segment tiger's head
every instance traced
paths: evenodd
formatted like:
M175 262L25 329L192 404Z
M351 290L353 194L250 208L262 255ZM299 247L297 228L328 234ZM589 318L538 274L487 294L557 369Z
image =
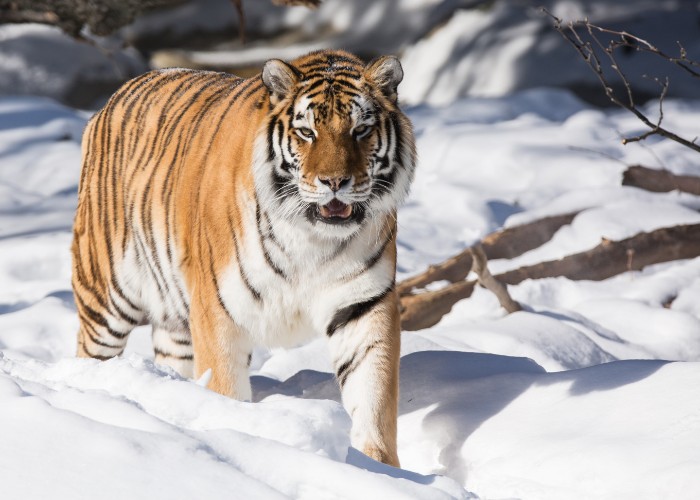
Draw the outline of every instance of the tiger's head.
M285 218L309 225L326 237L345 238L355 233L366 219L394 213L398 204L407 196L415 165L415 145L411 124L397 105L397 87L403 77L403 70L397 58L390 56L382 57L366 64L351 54L340 51L320 51L298 59L289 64L277 59L266 62L262 74L262 80L269 93L269 114L259 137L258 150L266 159L257 163L256 188L269 207Z

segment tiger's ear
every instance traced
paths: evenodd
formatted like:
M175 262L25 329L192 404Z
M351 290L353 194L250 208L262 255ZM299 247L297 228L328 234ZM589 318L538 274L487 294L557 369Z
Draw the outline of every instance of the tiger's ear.
M277 59L271 59L266 62L263 68L262 75L263 82L269 91L272 103L274 104L285 98L297 83L301 75L295 68L281 60Z
M404 75L403 70L398 58L394 56L382 56L370 62L367 66L364 73L365 79L378 86L382 91L392 102L396 102L397 98L397 87L402 80Z

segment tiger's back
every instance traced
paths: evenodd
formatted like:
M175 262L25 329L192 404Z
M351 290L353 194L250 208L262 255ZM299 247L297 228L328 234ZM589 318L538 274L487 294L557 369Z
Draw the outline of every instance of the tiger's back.
M393 59L367 66L345 52L320 52L287 64L273 59L259 76L245 80L221 73L184 70L164 70L149 73L127 83L89 123L84 136L83 163L73 247L73 282L80 321L78 355L106 359L122 353L132 327L151 322L156 359L190 378L212 368L211 389L243 399L251 398L247 370L253 345L292 345L316 334L327 334L346 405L361 407L358 446L376 458L395 464L395 425L376 421L376 404L389 405L389 421L394 420L398 375L398 309L395 289L395 206L406 195L413 171L415 156L411 126L395 105L396 65ZM368 382L374 403L366 407Z

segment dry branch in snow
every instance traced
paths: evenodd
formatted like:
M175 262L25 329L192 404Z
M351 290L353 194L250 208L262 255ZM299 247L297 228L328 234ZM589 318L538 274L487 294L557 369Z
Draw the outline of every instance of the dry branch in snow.
M700 253L700 224L692 224L659 229L646 233L640 233L632 237L618 241L604 240L593 249L556 260L523 267L497 275L495 278L502 283L514 285L528 279L537 279L553 277L563 277L574 280L602 280L632 270L639 270L649 265L675 260L697 257ZM459 281L439 290L401 297L402 315L402 329L407 330L417 330L430 327L438 322L444 315L450 311L456 302L470 296L476 283L472 281Z
M676 190L697 195L700 195L700 178L695 176L683 175L677 175L665 170L654 169L638 165L631 166L624 172L622 183L624 185L632 186L654 192L667 192Z
M481 242L485 255L489 259L513 258L540 246L551 239L558 229L571 222L578 212L548 217L529 223L500 230L485 237ZM415 289L422 288L429 284L437 281L446 280L454 283L465 279L472 267L472 254L469 247L460 253L438 264L430 266L425 272L400 282L396 287L401 296L409 294Z
M506 286L493 276L488 268L486 255L481 244L476 244L470 248L473 259L472 271L477 275L479 284L491 291L497 298L502 307L509 313L520 311L522 308L519 303L512 299L507 290Z

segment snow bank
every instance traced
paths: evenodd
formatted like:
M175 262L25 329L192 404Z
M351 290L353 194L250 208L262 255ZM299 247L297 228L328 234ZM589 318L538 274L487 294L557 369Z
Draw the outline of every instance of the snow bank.
M350 419L338 403L320 400L306 401L280 396L256 404L239 402L220 396L140 358L115 359L108 362L68 359L49 365L34 361L17 362L0 355L0 397L3 401L0 428L7 438L0 456L4 492L16 498L88 498L98 486L104 498L230 498L232 494L246 498L362 498L378 494L390 498L468 498L452 481L438 480L435 488L428 486L433 479L394 471L393 476L409 478L407 482L343 463L349 447ZM35 471L42 471L41 479L34 477Z
M77 41L55 27L33 24L0 24L0 96L19 95L43 95L80 107L89 108L100 104L126 80L149 69L141 57L134 49L101 48L85 41Z

